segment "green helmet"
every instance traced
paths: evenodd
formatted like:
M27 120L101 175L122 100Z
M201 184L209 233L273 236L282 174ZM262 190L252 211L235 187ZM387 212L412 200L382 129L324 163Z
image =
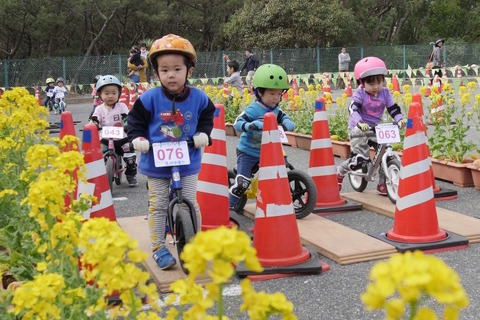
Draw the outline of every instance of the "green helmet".
M254 75L253 82L253 86L256 90L256 88L276 89L288 90L289 86L286 73L284 69L277 65L273 64L264 64L259 67L256 71Z

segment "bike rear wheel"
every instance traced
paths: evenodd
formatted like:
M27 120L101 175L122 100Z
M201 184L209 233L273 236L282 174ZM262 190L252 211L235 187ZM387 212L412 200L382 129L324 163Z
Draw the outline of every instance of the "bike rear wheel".
M193 222L190 215L190 212L184 210L179 208L178 212L176 213L175 228L176 247L180 263L180 265L185 273L188 274L188 270L184 266L183 261L180 257L184 247L195 235L193 226Z
M309 175L302 171L296 170L291 170L287 172L291 194L293 206L295 210L295 215L297 219L301 219L306 217L312 212L315 207L317 199L317 192L315 184L313 180Z
M107 177L109 184L110 190L112 191L114 176L114 163L112 157L108 157L105 164L106 166L106 171Z
M386 177L392 177L386 181L386 184L387 194L390 200L393 204L395 204L398 197L398 188L400 176L400 169L401 165L399 161L396 159L392 159L387 162Z
M238 201L234 208L234 211L239 214L241 214L248 200L246 195L244 194ZM236 175L232 170L228 170L228 187L231 188L231 187L235 182Z

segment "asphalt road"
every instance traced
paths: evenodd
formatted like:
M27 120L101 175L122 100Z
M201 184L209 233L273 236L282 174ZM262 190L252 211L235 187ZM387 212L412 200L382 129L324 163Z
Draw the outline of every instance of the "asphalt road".
M361 293L365 291L368 280L369 271L376 261L365 262L342 266L321 255L321 260L330 266L330 271L321 274L290 277L266 281L254 282L254 286L257 291L262 290L270 293L280 291L294 304L296 313L299 319L382 319L386 317L383 311L367 312L360 299ZM470 299L470 306L461 313L460 319L478 319L480 310L480 278L479 274L480 244L472 244L467 249L437 253L435 255L443 260L458 273ZM116 218L143 215L147 213L147 191L145 187L146 177L138 175L139 186L135 188L129 188L125 182L119 186L114 186L113 194ZM393 219L365 210L328 215L326 218L366 234L389 230L393 225ZM449 201L437 201L437 206L476 218L480 217L479 201L480 191L470 188L460 188L448 183L437 180L436 184L441 187L458 190L458 199ZM224 292L225 300L225 313L233 319L241 303L239 279L234 278L231 284L227 285ZM69 105L68 110L72 112L77 135L81 139L81 132L91 109L91 103ZM306 172L308 168L309 152L294 148L284 147L290 161L296 168ZM228 167L232 169L236 162L235 149L239 138L227 136L227 155ZM233 214L243 227L253 227L253 220ZM51 114L48 121L54 124L60 122L60 116ZM353 192L347 181L342 192ZM247 319L246 315L242 314L236 319ZM366 188L373 189L377 186L372 183ZM441 315L441 308L436 307L437 313ZM433 307L437 303L426 302ZM341 160L337 157L335 162L339 164ZM52 135L58 135L55 131Z

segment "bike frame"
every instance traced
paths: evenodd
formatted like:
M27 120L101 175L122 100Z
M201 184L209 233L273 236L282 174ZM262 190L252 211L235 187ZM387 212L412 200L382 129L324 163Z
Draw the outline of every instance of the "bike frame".
M114 173L113 171L114 178L118 178L120 175L125 169L126 168L119 169L119 165L118 164L122 161L119 155L115 152L114 141L111 137L108 141L108 150L105 152L104 157L105 163L107 158L111 157L113 161Z

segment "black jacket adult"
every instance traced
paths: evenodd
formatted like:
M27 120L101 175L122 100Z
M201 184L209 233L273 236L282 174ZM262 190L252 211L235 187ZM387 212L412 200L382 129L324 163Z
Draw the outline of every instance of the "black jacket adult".
M246 70L247 74L249 71L253 71L257 69L259 65L259 61L255 58L253 54L250 55L250 56L246 58L245 62L241 70L241 71Z

